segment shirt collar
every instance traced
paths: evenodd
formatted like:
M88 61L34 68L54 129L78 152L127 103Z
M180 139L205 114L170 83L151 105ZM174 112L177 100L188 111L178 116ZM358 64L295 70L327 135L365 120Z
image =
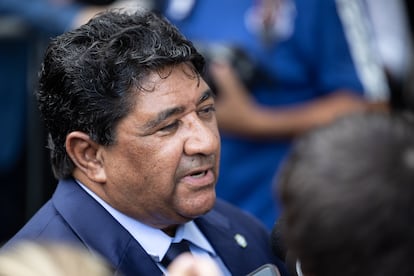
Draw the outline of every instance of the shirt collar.
M191 246L197 247L197 250L201 250L206 252L212 256L217 256L213 248L194 222L195 221L190 221L178 227L175 237L171 237L169 236L159 229L147 225L137 220L122 213L111 206L104 201L97 195L78 180L75 181L112 215L134 238L153 259L158 262L163 258L172 242L180 242L183 238L191 242Z

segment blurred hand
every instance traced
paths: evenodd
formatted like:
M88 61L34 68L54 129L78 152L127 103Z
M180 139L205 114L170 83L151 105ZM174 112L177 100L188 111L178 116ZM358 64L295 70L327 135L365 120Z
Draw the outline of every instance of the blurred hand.
M204 257L196 257L188 253L184 253L176 258L170 265L168 268L168 275L171 276L221 276L219 269L215 263L211 259Z
M208 69L216 85L219 95L216 103L217 117L220 128L236 132L241 128L249 128L246 126L256 123L252 120L255 110L259 107L257 107L253 98L238 76L233 68L228 63L218 62L213 62Z
M328 123L338 118L346 115L351 113L365 111L368 107L368 103L361 97L356 95L350 91L340 90L323 97L316 101L311 102L303 106L307 110L308 120L316 123L314 125L320 125Z
M295 105L280 107L259 106L256 102L230 65L222 62L213 62L209 68L210 73L214 80L218 91L218 96L216 104L217 114L217 118L220 129L234 134L252 138L270 139L291 137L299 135L314 127L326 124L338 118L352 113L375 110L387 111L387 107L386 103L372 103L367 101L362 97L357 95L354 91L342 90L333 91L327 95L308 102Z

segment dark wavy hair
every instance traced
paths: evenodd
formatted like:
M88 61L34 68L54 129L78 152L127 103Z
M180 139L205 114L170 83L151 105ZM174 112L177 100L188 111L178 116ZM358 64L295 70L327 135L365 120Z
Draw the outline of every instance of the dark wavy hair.
M115 140L115 130L117 123L129 113L133 106L132 96L136 90L131 88L142 89L146 79L149 74L180 63L187 63L192 66L196 76L200 76L204 68L204 59L196 50L191 42L186 39L179 31L164 18L151 12L139 11L131 14L120 10L111 10L98 15L79 28L56 37L50 43L46 51L40 74L39 88L36 96L42 116L49 133L49 146L51 153L52 168L56 178L67 178L71 176L74 166L65 149L65 138L71 131L81 131L87 134L96 142L102 145L112 145Z

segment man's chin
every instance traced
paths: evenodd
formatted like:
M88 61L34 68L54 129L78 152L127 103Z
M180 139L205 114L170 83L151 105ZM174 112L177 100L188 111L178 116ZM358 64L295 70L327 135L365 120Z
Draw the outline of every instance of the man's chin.
M185 216L189 218L194 219L207 213L213 209L216 199L215 192L210 198L206 198L202 200L194 200L194 202L192 202L184 209L188 210L185 212Z

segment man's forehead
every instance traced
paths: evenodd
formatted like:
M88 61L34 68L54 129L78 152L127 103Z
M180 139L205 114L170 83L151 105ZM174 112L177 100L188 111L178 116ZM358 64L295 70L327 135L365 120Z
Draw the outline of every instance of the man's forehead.
M206 90L210 90L208 86L199 74L196 72L185 63L162 69L162 71L155 71L150 73L140 85L134 89L137 94L136 99L136 104L145 104L146 101L151 101L156 100L156 104L171 105L179 104L182 105L186 102L191 103L198 103L200 98L204 98L204 94Z
M187 62L183 62L178 64L170 65L148 72L143 79L141 84L141 88L145 91L152 91L156 89L156 86L161 84L167 81L171 81L171 78L185 78L196 81L199 86L201 79L201 75L196 70L192 64Z

